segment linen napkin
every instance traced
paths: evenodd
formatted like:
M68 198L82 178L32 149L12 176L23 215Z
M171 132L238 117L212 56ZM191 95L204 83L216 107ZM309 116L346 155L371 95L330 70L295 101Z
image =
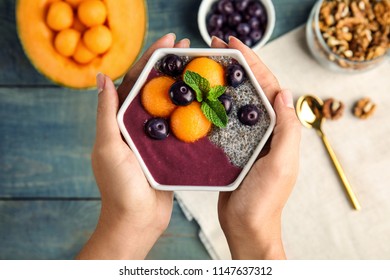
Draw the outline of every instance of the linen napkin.
M326 121L323 128L341 164L362 207L361 211L354 211L319 137L312 129L302 128L300 171L295 187L283 212L282 233L286 252L288 259L390 259L390 79L390 66L389 59L377 68L363 73L348 74L332 72L324 68L312 58L306 44L305 27L300 27L270 43L257 53L277 77L282 87L291 89L295 99L304 94L314 94L324 99L334 97L344 102L346 109L343 117L336 121ZM178 191L175 195L187 217L196 220L200 226L200 238L213 259L231 259L227 243L217 219L217 192L190 192ZM366 96L370 98L377 104L377 110L371 118L364 120L354 117L351 111L354 104L358 99Z

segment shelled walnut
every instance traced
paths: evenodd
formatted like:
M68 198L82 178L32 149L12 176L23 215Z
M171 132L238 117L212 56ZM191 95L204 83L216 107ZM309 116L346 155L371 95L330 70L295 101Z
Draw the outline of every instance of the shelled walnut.
M376 109L376 104L373 103L368 97L364 97L357 101L354 107L353 112L355 116L361 119L366 119L374 114L374 113Z
M322 110L323 116L327 119L337 120L337 119L341 118L344 112L344 104L340 101L333 98L325 99Z
M384 55L390 47L390 0L323 0L319 13L319 20L318 25L324 40L332 52L342 58L355 62L368 61ZM346 61L339 60L340 67ZM334 58L329 60L336 60Z

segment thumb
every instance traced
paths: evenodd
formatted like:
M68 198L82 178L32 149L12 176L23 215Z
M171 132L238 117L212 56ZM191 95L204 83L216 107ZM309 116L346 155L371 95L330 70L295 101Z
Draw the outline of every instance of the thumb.
M96 80L98 91L98 103L97 107L96 130L96 142L105 143L115 140L120 139L120 133L116 118L118 110L119 104L118 94L112 81L109 77L101 73L96 76Z
M282 90L275 96L274 107L277 118L275 127L271 143L271 147L268 159L272 160L276 166L283 166L292 160L299 160L299 148L301 136L301 125L295 113L292 94L289 90Z

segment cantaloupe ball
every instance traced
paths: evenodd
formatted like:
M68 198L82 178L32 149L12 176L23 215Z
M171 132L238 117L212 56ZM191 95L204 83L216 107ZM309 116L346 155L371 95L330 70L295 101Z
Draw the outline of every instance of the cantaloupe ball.
M76 8L80 3L84 1L85 0L65 0L65 2L69 3L72 7Z
M73 56L73 59L77 62L81 64L86 64L92 61L96 56L96 54L95 54L88 49L84 44L82 40L80 40L76 48L75 52Z
M112 35L110 29L104 25L100 25L91 28L84 32L83 40L87 48L93 52L97 54L101 54L105 52L111 47L112 41Z
M54 2L50 5L47 13L46 22L49 27L54 30L57 31L63 30L68 28L72 26L73 20L73 12L72 8L68 3L61 1L56 1L58 2Z
M81 36L80 32L74 29L67 29L60 31L56 36L54 42L55 49L62 55L66 57L68 57L72 56L75 52L77 46Z
M107 10L105 5L102 1L98 0L84 0L78 7L77 14L78 12L78 17L82 23L89 27L98 26L96 25L101 25L106 21L107 15Z

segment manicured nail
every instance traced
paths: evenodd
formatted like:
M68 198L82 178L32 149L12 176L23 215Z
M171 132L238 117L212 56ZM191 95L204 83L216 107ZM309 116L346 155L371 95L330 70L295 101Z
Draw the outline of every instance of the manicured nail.
M164 36L164 37L167 36L171 36L175 39L173 40L176 40L176 34L172 32L173 33L169 33Z
M211 38L212 42L217 42L226 46L227 48L228 44L226 42L219 38L215 36L212 36Z
M103 74L99 72L96 77L96 83L98 91L98 94L102 92L104 90L105 84L105 78L104 74Z
M234 36L229 36L228 38L228 42L229 44L231 40L236 40L241 42L239 39Z
M283 102L286 106L290 108L294 108L293 98L292 93L290 90L284 89L286 90L282 90L281 93Z
M185 43L189 45L190 45L191 41L189 40L191 39L185 38L181 40L177 43Z

